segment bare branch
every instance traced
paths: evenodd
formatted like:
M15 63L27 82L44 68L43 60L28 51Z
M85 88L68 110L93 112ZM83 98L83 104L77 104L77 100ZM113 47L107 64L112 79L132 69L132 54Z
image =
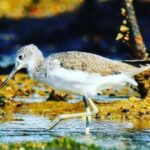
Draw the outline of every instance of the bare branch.
M140 31L139 28L137 21L135 12L133 4L133 0L125 0L126 9L127 13L127 17L128 17L131 28L131 32L133 37L134 42L133 46L134 52L134 56L135 54L136 59L142 59L147 60L148 58L147 48L146 47L144 42Z

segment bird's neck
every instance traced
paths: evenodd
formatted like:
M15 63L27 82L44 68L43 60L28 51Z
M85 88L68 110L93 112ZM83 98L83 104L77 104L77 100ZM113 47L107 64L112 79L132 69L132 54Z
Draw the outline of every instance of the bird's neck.
M34 78L34 74L37 72L39 67L42 63L44 59L44 57L42 56L37 56L39 57L35 57L32 61L31 59L31 62L27 67L28 74L33 78Z

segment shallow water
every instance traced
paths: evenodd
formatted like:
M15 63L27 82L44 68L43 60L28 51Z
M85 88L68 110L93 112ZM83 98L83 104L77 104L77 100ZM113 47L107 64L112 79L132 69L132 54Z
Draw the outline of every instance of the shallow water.
M63 121L56 126L55 128L50 131L46 130L51 122L48 118L44 117L37 116L31 115L16 114L16 118L18 118L18 121L7 122L3 123L0 124L0 143L5 143L32 141L50 141L56 138L57 137L65 136L70 137L77 141L82 143L93 144L105 147L105 148L120 147L120 149L130 148L131 149L149 149L150 145L150 129L140 130L136 130L133 128L133 124L130 122L123 122L101 121L97 121L95 120L90 123L90 127L91 131L90 135L85 135L84 130L85 132L85 121L80 119L71 119Z
M47 99L49 95L45 96L41 96L37 94L32 94L34 95L30 95L30 97L15 97L14 100L19 102L28 103L39 102L37 103L44 102L47 100ZM114 96L110 97L111 96L96 95L98 96L91 97L94 101L98 103L101 102L110 102L121 101L128 100L126 99L130 97L126 96L117 96L119 97ZM71 99L67 99L67 102L72 103L77 103L81 101L82 101L82 96L78 96L74 95L73 97L75 98Z

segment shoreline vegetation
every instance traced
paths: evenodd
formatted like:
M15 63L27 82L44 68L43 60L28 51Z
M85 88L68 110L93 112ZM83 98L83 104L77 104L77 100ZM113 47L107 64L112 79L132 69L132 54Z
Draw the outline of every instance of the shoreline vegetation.
M53 150L59 150L57 149L66 150L84 150L82 149L87 150L100 150L104 148L100 146L96 146L93 144L87 144L75 142L75 141L68 137L64 137L66 138L57 138L54 140L50 142L27 142L19 143L21 142L16 143L6 144L0 144L0 148L1 150L5 150L9 149L10 150L19 149L23 150L28 149L32 150L33 149L49 149L51 148ZM117 150L117 148L114 148L114 150L116 149Z

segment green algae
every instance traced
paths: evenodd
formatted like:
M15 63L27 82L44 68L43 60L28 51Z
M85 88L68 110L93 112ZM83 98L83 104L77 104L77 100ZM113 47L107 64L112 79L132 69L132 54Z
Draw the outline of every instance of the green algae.
M32 150L38 149L39 150L49 150L47 149L56 150L100 150L103 148L94 145L92 144L88 145L83 143L80 143L76 142L70 138L58 138L50 142L25 142L5 144L0 144L0 149L3 150Z

